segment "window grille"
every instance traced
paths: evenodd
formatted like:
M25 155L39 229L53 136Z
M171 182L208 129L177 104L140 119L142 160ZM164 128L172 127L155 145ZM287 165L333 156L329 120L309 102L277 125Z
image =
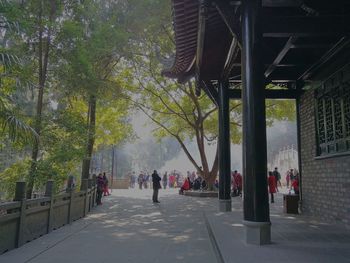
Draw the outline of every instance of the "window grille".
M317 156L323 156L340 153L350 153L350 79L345 79L343 75L343 71L331 79L327 80L316 92L316 104L315 102L316 109L317 147Z

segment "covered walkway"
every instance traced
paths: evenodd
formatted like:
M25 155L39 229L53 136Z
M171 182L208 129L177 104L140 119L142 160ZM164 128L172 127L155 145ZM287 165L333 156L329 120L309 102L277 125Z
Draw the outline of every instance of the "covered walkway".
M318 222L304 216L287 216L282 213L282 195L277 196L278 202L270 206L271 213L273 245L263 246L246 245L244 241L244 228L242 224L242 204L240 198L232 198L232 213L217 213L217 198L195 198L183 196L179 196L175 190L162 190L160 196L161 203L156 205L150 202L151 196L151 190L115 190L112 196L105 198L103 205L94 209L93 213L84 218L29 243L18 249L13 250L0 256L0 262L14 263L27 262L95 262L153 262L201 262L205 263L222 262L305 262L309 263L338 262L350 262L350 231L343 226L333 226Z

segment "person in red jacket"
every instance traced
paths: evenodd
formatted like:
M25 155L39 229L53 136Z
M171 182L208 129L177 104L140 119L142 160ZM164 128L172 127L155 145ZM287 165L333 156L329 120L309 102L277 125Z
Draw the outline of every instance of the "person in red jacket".
M291 187L294 191L294 193L298 195L299 193L299 182L298 178L295 178L292 182Z
M235 170L234 173L234 178L237 189L237 196L242 196L242 175Z
M271 198L271 203L274 203L274 193L276 193L276 181L275 177L271 171L269 171L268 181L268 185L269 191L271 197L270 200Z
M183 194L184 191L190 190L190 181L189 177L187 177L184 182L181 188L180 189L179 193L182 194Z

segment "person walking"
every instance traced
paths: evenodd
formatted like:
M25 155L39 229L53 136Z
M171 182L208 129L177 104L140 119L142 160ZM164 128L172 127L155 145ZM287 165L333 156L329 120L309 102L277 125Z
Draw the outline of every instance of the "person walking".
M164 190L165 189L166 189L168 182L168 176L166 171L165 174L164 173L162 180Z
M275 188L276 186L276 191L279 192L278 187L279 186L277 185L282 186L280 180L281 180L281 176L279 172L278 171L278 167L275 167L274 172L273 170L273 175L275 178L276 184Z
M104 185L104 181L101 173L100 173L97 178L96 181L97 190L95 191L97 192L96 197L96 201L97 205L102 205L102 200L101 202L102 196Z
M292 169L291 169L287 171L286 174L286 179L285 177L286 181L286 185L288 189L289 187L289 186L291 178Z
M276 180L274 174L273 176L273 172L269 171L268 181L268 185L270 196L271 203L274 203L274 192L275 194L277 189L276 184Z
M105 196L110 195L108 187L108 184L109 182L105 172L103 174L103 183L104 181L103 194Z
M155 169L152 175L153 189L153 198L152 196L153 203L161 203L158 200L158 194L160 187L161 189L161 183L160 185L161 178L158 174L156 170Z
M144 177L144 176L141 172L138 177L138 179L139 189L142 190L143 183Z
M235 188L234 191L235 189L235 196L241 196L242 198L242 185L243 183L242 176L236 169L233 174L233 184Z

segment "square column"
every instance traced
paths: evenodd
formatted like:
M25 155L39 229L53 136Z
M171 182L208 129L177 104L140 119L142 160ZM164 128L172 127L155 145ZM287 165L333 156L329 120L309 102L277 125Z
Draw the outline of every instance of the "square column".
M231 168L230 145L230 117L229 106L228 81L220 81L219 86L218 96L219 108L219 135L218 139L219 169L219 210L223 212L230 212L231 210Z
M250 244L255 244L262 245L271 243L270 230L270 222L268 196L267 181L267 162L266 129L265 104L264 66L262 58L262 41L263 39L261 27L262 22L261 18L262 0L246 0L242 2L242 85L243 123L243 158L244 200L244 222L246 229L246 242Z

